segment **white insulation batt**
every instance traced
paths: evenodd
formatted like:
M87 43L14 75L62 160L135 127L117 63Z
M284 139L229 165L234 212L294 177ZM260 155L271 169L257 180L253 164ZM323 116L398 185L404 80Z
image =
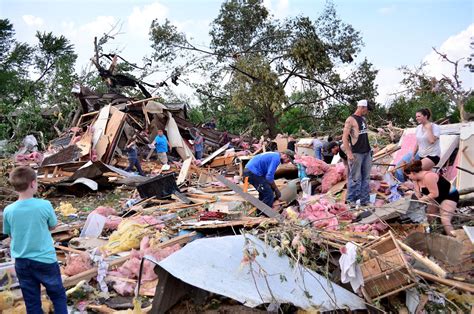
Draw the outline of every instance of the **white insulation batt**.
M250 307L255 307L261 304L280 304L289 303L303 309L315 308L325 311L347 308L353 310L366 308L364 300L353 293L332 282L320 275L303 267L291 267L288 256L279 256L274 249L255 237L238 235L224 237L200 239L190 243L180 250L158 263L165 270L175 277L193 286L234 299ZM251 252L255 249L259 252L256 258L252 263L243 263L245 249Z

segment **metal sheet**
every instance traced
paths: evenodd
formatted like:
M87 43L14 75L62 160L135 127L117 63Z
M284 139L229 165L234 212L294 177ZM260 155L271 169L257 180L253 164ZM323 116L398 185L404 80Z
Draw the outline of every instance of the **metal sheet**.
M274 249L255 237L238 235L215 238L209 238L196 240L190 243L180 250L158 263L159 266L175 277L193 286L234 299L250 307L272 303L282 304L289 303L303 309L317 308L322 311L327 311L345 308L353 310L366 308L364 301L356 295L316 273L301 266L291 266L288 256L279 256ZM253 264L243 263L244 249L252 250L255 248L259 252Z

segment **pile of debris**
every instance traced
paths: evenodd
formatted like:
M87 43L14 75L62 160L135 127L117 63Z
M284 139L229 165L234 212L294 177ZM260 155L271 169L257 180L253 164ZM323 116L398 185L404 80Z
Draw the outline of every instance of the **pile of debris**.
M203 311L217 308L241 312L276 311L292 312L301 309L309 311L355 310L388 311L429 312L440 308L463 312L471 311L474 289L472 268L472 209L465 205L455 219L457 229L451 237L438 234L436 226L428 225L423 204L412 198L412 185L397 180L396 172L402 157L414 146L414 129L406 129L397 144L389 144L373 155L374 167L371 174L371 205L350 207L344 205L346 179L345 168L336 155L330 165L313 157L309 139L298 139L296 163L306 168L306 177L300 177L297 165L281 165L276 174L276 183L283 195L273 209L258 200L258 193L242 175L246 163L269 146L266 140L244 139L215 130L197 127L186 121L186 113L147 99L142 101L108 105L96 111L84 113L67 134L51 142L47 151L30 156L26 150L16 157L16 163L36 166L44 192L53 202L60 223L52 232L61 266L69 304L74 310L106 313L121 310L148 312ZM474 123L442 126L441 144L442 156L438 166L449 180L456 183L466 205L472 198L474 183L471 176L474 168L468 149L474 146ZM127 161L123 152L129 138L138 134L140 155L145 156L158 129L165 129L176 157L169 168L152 161L143 163L146 177L124 171ZM23 306L13 265L8 256L9 238L2 242L2 292L12 300L1 308L6 313ZM190 142L193 128L199 129L211 151L203 160L195 161ZM274 141L276 151L287 149L288 137L278 136ZM11 191L4 189L1 196L5 204L12 202ZM117 194L113 203L104 200ZM85 200L91 193L96 200ZM87 196L68 198L70 194Z

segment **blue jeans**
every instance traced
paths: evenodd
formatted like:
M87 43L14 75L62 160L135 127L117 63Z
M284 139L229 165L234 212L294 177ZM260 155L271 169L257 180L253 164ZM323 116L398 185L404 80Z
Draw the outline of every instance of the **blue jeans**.
M59 266L57 262L51 264L43 263L29 259L17 258L15 261L15 268L27 310L27 314L32 314L43 313L41 305L41 284L46 288L47 294L51 300L54 306L54 313L59 314L67 314L67 300L64 287L63 286Z
M261 201L270 207L274 206L273 205L274 199L274 193L269 183L264 176L258 176L254 174L250 171L249 170L245 170L244 172L244 176L249 178L248 182L253 185L258 192L259 194L259 200Z
M201 160L203 155L203 151L202 150L200 151L195 151L195 157L197 160Z
M347 201L355 203L359 198L361 204L364 205L368 204L370 200L370 189L369 185L370 179L370 173L372 165L372 152L368 152L362 154L354 153L354 160L349 162L348 187L348 192Z
M140 175L143 176L145 175L142 169L139 161L138 158L131 158L133 159L128 159L129 163L128 167L124 170L128 172L131 171L135 167Z

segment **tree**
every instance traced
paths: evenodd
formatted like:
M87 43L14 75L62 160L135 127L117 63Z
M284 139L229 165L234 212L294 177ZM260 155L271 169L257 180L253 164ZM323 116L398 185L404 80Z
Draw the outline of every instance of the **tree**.
M191 64L208 62L204 67L213 85L220 89L210 92L228 94L229 104L238 109L252 110L254 124L262 124L270 131L270 135L275 135L278 122L285 112L296 106L304 106L321 109L322 104L329 106L334 103L353 101L356 97L353 86L343 81L337 71L339 67L352 65L362 44L362 40L358 32L351 26L342 22L337 16L333 5L329 3L319 18L313 21L307 17L301 16L278 20L271 16L263 4L263 0L227 0L222 5L218 17L212 22L210 31L211 43L209 49L201 49L192 44L185 34L181 33L167 20L161 25L156 19L152 24L150 36L155 52L153 58L158 61L176 62L178 57L186 55L186 61L179 68L181 73ZM297 88L303 91L310 91L313 98L291 99L285 91ZM376 93L372 90L365 93L371 97ZM369 62L363 61L363 67L370 67ZM209 60L213 60L214 67L209 68ZM366 88L375 88L372 81ZM232 79L227 78L230 71Z
M37 32L36 37L38 41L37 45L33 46L17 42L14 37L15 33L13 26L8 19L1 19L0 24L0 112L3 118L0 129L2 139L11 136L14 130L18 140L30 132L44 132L52 135L54 120L46 119L41 114L46 110L57 106L56 127L62 127L67 124L61 114L73 107L74 100L70 92L74 77L74 65L76 58L73 47L64 36L56 36L51 33L43 33Z
M440 79L427 75L424 71L426 64L422 64L418 67L411 69L405 66L400 68L404 75L404 77L401 83L405 88L404 92L398 93L398 97L390 106L388 112L391 119L400 126L408 126L410 118L414 117L416 110L423 108L428 108L432 111L434 121L448 116L452 116L452 122L463 121L467 121L474 117L474 112L470 112L470 107L465 105L473 93L469 90L464 90L458 75L458 67L461 60L453 61L446 55L439 52L433 48L436 53L441 57L443 61L450 63L453 67L453 74L450 76L445 75Z

